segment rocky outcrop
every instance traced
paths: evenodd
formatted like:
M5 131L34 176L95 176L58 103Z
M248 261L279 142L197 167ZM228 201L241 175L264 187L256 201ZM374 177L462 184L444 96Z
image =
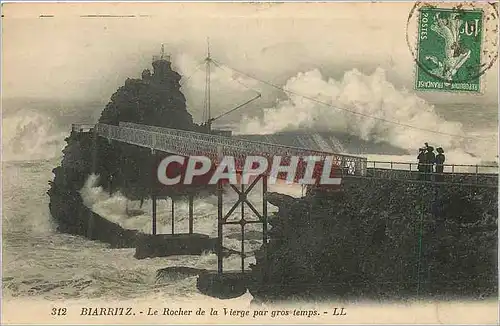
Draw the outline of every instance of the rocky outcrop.
M292 199L287 196L273 193L268 195L269 202L279 207L279 212L270 218L271 227L269 249L266 257L262 250L256 257L256 263L252 268L254 278L259 281L249 289L254 297L264 300L280 300L294 297L309 298L351 298L398 299L415 297L464 298L478 298L497 295L497 189L468 186L409 183L401 181L356 179L345 181L343 192L324 196L308 196L302 199Z
M195 131L199 131L200 127L194 123L191 114L187 111L185 98L181 91L179 82L181 78L179 74L171 69L171 62L164 60L158 60L153 63L154 70L152 74L147 70L143 72L142 79L127 79L124 86L120 87L112 96L111 100L102 112L99 122L107 124L117 125L121 122L130 122L154 126ZM101 176L102 186L106 188L110 187L119 191L129 198L134 200L148 197L151 192L151 181L155 176L154 171L155 158L149 149L123 143L109 142L99 138L99 151L96 170ZM164 195L175 195L175 193L170 194L164 193Z
M107 141L100 138L94 139L93 133L73 131L66 140L67 145L64 149L61 165L53 170L54 178L50 183L49 194L51 215L57 224L59 231L81 235L106 242L118 247L134 247L136 239L135 231L125 230L115 223L110 222L87 209L83 203L79 192L90 174L95 173L99 175L99 185L109 192L119 191L131 200L143 199L151 195L151 180L154 176L153 157L150 150L130 145ZM154 72L145 69L141 79L127 79L124 85L115 92L101 114L99 122L116 125L122 121L196 131L200 131L200 127L194 123L192 117L186 109L185 100L179 85L180 75L171 69L170 61L158 60L153 63ZM171 196L184 195L182 191L176 190Z

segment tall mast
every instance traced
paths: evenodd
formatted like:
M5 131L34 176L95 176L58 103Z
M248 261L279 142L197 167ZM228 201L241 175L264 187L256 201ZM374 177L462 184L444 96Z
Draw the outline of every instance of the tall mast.
M210 76L210 62L211 64L210 49L209 38L207 38L207 56L205 60L206 66L206 76L205 97L205 106L207 121L207 126L209 131L211 131L211 103Z

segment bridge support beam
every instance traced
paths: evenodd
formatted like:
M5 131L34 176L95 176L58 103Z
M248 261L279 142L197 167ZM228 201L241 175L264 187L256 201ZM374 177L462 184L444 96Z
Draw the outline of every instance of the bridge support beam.
M194 222L193 211L193 206L194 198L193 194L189 194L188 199L189 211L188 215L189 213L188 219L189 217L189 234L193 234L193 226Z
M175 233L175 201L173 197L171 197L171 234L174 235Z
M219 180L217 184L218 207L218 231L217 246L216 246L218 266L217 271L218 269L218 274L222 274L223 270L223 255L222 251L223 245L223 226L224 222L223 217L223 189L222 182Z
M113 180L113 176L111 173L108 177L108 184L109 196L111 197L113 193L113 185L114 187Z
M157 200L156 195L154 192L151 197L152 201L152 234L155 235L157 234Z
M267 180L268 182L267 176L263 176L262 179L262 197L263 203L262 212L263 233L262 231L263 241L263 245L264 255L266 263L266 267L267 266L268 244L268 222L267 201Z
M234 185L230 184L230 187L238 194L239 198L227 213L223 213L223 185L220 180L217 185L218 207L218 237L217 242L218 274L223 274L223 254L222 250L223 246L223 225L241 225L241 272L245 273L245 226L248 224L262 224L263 244L264 255L267 257L267 242L268 238L267 231L267 175L258 175L248 188L245 189L245 185L241 184L240 189ZM248 195L255 186L262 179L262 196L263 204L262 213L258 212L252 203L248 199ZM239 206L241 207L241 215L239 220L228 221L228 219ZM258 220L250 220L244 215L246 214L245 205L257 216Z
M155 235L157 234L157 205L156 182L156 175L152 172L151 179L151 189L152 211L152 234ZM155 171L156 165L156 152L153 148L151 151L151 161L152 171Z
M246 221L244 217L245 217L245 205L244 201L241 201L241 218L240 222L241 228L241 272L244 273L245 257L244 253L245 249L244 243L245 237L245 227ZM241 200L241 194L244 193L245 189L245 185L241 183L241 187L240 198Z

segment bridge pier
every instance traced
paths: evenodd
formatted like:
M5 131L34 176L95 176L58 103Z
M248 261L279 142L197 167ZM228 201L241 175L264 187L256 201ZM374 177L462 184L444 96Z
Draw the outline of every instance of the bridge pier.
M267 175L260 175L246 188L244 184L240 184L240 189L234 185L228 185L239 195L238 199L226 214L223 210L223 185L220 180L217 185L218 207L218 235L216 248L217 250L217 271L200 274L197 281L197 288L203 293L210 296L221 298L234 298L243 295L246 291L252 279L251 273L245 273L245 228L246 224L262 223L262 228L264 259L267 258L267 190ZM223 225L241 225L241 271L228 271L224 272L223 265ZM252 203L248 201L248 194L261 179L262 181L262 196L263 202L262 213L259 213ZM235 211L239 206L241 210L241 214L238 220L228 221L228 219ZM257 216L258 220L248 220L246 206Z
M166 196L166 195L152 191L151 195L152 201L152 234L139 234L134 257L140 259L158 257L165 257L177 255L200 255L204 252L214 250L217 239L205 234L195 233L193 225L194 219L194 211L193 207L194 199L194 194L188 194L189 208L189 233L185 232L175 233L175 210L176 202L178 202L173 195ZM157 201L165 198L166 202L169 197L173 205L170 207L171 217L171 232L157 232Z
M245 185L242 183L239 188L232 184L228 185L237 193L239 197L228 212L224 214L223 207L224 200L223 195L223 184L220 180L217 185L218 207L218 234L216 250L217 250L218 263L217 274L223 274L223 225L241 225L241 273L245 274L245 226L248 224L262 224L262 230L263 248L266 257L267 255L267 183L267 176L262 174L257 176L249 186L249 187L245 189ZM262 196L263 202L262 213L258 212L252 203L248 199L248 195L260 180L262 180ZM241 212L239 220L229 221L228 220L238 207L240 205ZM249 220L246 216L245 205L257 216L258 220Z

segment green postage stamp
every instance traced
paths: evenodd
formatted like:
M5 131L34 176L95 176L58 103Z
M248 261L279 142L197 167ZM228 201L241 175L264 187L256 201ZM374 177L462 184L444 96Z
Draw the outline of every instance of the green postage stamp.
M418 21L417 64L415 86L416 90L435 90L469 92L481 92L481 72L482 64L481 60L483 37L483 25L484 12L480 9L467 10L430 7L421 7L419 11Z

